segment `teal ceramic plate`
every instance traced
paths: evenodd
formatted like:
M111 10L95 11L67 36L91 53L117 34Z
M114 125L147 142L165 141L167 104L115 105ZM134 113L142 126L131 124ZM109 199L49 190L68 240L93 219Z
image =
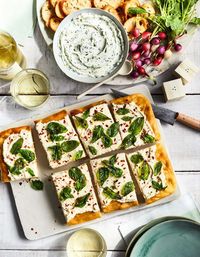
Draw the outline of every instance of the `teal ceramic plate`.
M129 257L200 257L200 224L187 220L171 220L169 221L163 222L150 228L147 232L142 235L135 245Z

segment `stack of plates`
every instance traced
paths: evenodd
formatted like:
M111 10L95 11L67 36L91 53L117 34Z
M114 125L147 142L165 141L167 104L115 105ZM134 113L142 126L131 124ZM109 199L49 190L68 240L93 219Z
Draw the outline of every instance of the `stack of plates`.
M144 226L135 234L130 243L127 249L126 253L126 257L200 257L200 224L192 220L182 217L165 217L158 219L154 220Z

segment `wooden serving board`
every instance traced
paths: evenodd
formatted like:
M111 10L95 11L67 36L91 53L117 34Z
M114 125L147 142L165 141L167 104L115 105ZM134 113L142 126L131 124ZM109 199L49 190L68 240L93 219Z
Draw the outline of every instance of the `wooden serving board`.
M26 239L32 240L39 239L63 232L78 228L110 218L124 214L130 213L139 210L171 201L175 199L179 196L179 187L174 194L152 204L147 206L145 205L136 206L126 210L118 211L109 214L105 214L102 218L89 222L74 226L66 226L62 211L59 207L59 203L57 199L56 193L52 183L49 178L54 171L49 167L45 153L39 141L39 140L35 130L33 134L36 149L36 153L38 161L39 175L44 184L44 191L36 191L31 188L29 183L25 181L19 181L11 182L11 186L19 216ZM136 93L143 93L152 103L153 100L146 86L140 85L123 90L129 94ZM100 100L112 100L112 95L105 95L100 97L95 98L69 106L64 107L69 110ZM21 121L0 129L5 129L12 126L13 127L23 125L34 125L32 120L40 118L35 116L34 118ZM62 167L55 171L63 170ZM50 115L48 113L42 116ZM53 112L60 111L58 110L54 110Z

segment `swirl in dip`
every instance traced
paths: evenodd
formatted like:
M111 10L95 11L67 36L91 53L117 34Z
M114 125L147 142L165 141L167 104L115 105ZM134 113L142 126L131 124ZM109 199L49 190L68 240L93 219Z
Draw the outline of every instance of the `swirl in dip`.
M66 67L70 70L79 75L83 77L88 77L95 78L104 77L112 73L120 63L122 61L124 48L124 42L122 34L120 30L116 24L109 18L107 16L89 13L83 13L72 19L69 25L62 31L59 39L59 43L60 55L63 62Z

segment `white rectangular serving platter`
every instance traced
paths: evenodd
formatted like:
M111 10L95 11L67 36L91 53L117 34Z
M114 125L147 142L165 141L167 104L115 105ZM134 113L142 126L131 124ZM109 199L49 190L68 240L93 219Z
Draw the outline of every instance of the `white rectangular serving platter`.
M36 131L33 131L33 135L36 149L36 153L38 161L39 174L40 178L44 183L44 187L43 191L36 191L31 188L28 181L19 181L11 182L11 186L17 209L24 233L26 238L30 240L34 240L46 237L70 230L75 229L110 218L129 213L156 205L159 205L174 200L180 195L179 187L174 194L149 205L140 205L126 210L118 211L108 214L104 214L100 219L74 226L69 226L65 225L65 220L57 198L55 190L51 180L50 175L56 171L64 170L64 167L54 170L49 167L45 153L37 136ZM122 91L129 94L136 93L143 93L152 103L153 100L147 87L142 85L138 85ZM67 106L63 109L71 110L102 99L107 100L113 99L111 95L104 95L102 96L85 101L69 106ZM24 125L34 125L33 120L40 118L41 117L35 117L29 119L23 120L0 129L5 129L9 127L14 127ZM43 117L55 112L60 110L55 110L50 113L46 113Z

